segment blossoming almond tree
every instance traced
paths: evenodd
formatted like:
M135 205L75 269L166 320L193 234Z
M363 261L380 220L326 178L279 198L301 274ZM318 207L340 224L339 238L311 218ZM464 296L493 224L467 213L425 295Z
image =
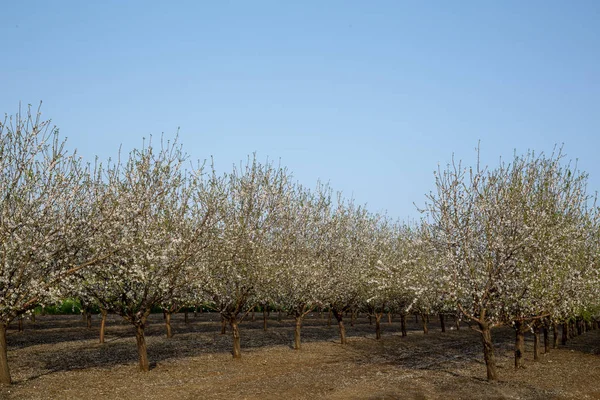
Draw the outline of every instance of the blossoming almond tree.
M512 205L510 212L495 229L494 236L504 243L519 242L521 247L512 250L513 275L505 284L501 314L505 315L505 322L513 325L516 331L515 367L519 368L522 364L524 349L524 332L531 329L534 334L534 360L538 359L540 345L539 330L543 320L553 315L557 302L570 301L562 298L558 282L583 267L578 257L579 249L585 249L587 230L584 223L588 218L587 204L588 198L585 189L586 176L564 164L559 150L548 157L535 155L530 153L523 157L516 157L510 167L502 165L496 170L495 191L497 200Z
M392 263L396 266L397 259L393 258L399 254L393 252L398 239L393 223L386 217L378 214L368 214L366 218L363 230L364 250L365 261L361 268L361 279L356 283L362 287L361 302L369 317L375 319L375 331L377 340L381 339L381 319L385 312L392 309L398 292L395 286L398 278L396 274L401 271L397 268L390 268Z
M286 220L289 216L285 215L290 193L290 184L287 171L269 163L262 165L253 158L244 166L237 168L226 177L226 191L217 211L219 223L209 250L209 257L200 267L203 290L225 320L230 324L233 337L233 358L241 358L241 346L239 325L247 314L265 296L260 296L262 285L267 287L273 278L268 269L273 252L269 245L270 239L280 220Z
M47 304L60 298L58 284L72 274L99 260L100 249L94 248L84 260L78 254L80 248L88 248L102 224L95 216L94 208L90 203L90 178L88 170L73 153L69 153L65 148L65 142L59 140L58 130L47 121L42 120L40 112L33 114L30 106L24 114L20 111L13 117L7 117L0 125L0 326L0 384L10 384L11 380L7 360L6 329L11 320L34 308L38 304Z
M448 294L464 316L476 323L482 336L488 380L497 379L491 336L491 327L510 321L533 321L547 314L549 293L545 293L549 281L558 271L570 268L562 254L569 252L565 232L574 232L562 223L570 219L570 213L580 213L582 187L574 188L571 170L559 168L562 157L559 152L547 158L530 153L523 157L516 156L511 164L502 164L495 170L467 170L454 163L445 171L436 175L437 195L430 194L427 209L430 219L430 241L443 256L439 265L441 278Z
M368 264L367 256L372 250L365 247L370 243L366 239L368 220L368 212L366 208L354 205L353 201L345 201L339 192L337 204L329 213L322 228L321 239L318 250L318 256L327 273L327 295L325 299L338 323L341 344L347 344L345 325L343 319L344 313L358 306L364 300L361 282L364 276L363 272L364 266Z
M296 185L290 202L284 207L290 207L285 213L289 218L279 220L279 228L273 236L273 256L270 261L274 276L273 285L270 289L274 302L295 318L294 343L294 349L301 350L301 329L304 318L316 307L321 306L326 295L326 274L317 256L317 247L320 224L329 207L330 199L330 190L320 185L314 193L300 186Z
M125 164L117 163L108 167L105 173L105 192L102 197L105 204L113 204L116 209L111 215L111 225L109 229L117 233L112 244L115 253L96 267L82 273L79 278L84 289L103 309L121 316L135 327L140 370L148 372L149 368L144 332L148 317L153 307L176 301L182 290L189 289L188 281L190 265L200 262L209 239L209 234L216 212L204 191L211 189L202 183L201 168L188 173L182 168L186 157L176 143L162 143L160 149L155 149L151 142L140 150L133 150Z

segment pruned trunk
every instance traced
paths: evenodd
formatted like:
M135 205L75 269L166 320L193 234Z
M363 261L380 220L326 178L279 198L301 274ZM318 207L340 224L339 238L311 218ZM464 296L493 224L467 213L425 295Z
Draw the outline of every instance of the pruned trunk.
M439 313L439 318L441 327L441 331L442 333L446 332L445 324L445 320L444 315L443 313Z
M10 370L9 370L7 354L6 330L7 326L4 323L0 322L0 384L5 385L10 385L11 383Z
M425 315L421 315L423 331L424 334L428 334L428 328L427 319Z
M172 335L171 319L172 313L169 311L165 311L165 320L166 332L167 338L172 338L173 334Z
M381 313L377 313L375 314L376 326L376 339L379 340L381 339L381 323L380 323L382 315L384 315Z
M226 334L226 330L227 322L225 318L221 315L221 335L225 335Z
M515 330L516 334L515 341L515 356L514 363L515 369L523 368L523 359L525 350L524 349L524 327L522 322L515 322Z
M546 326L545 326L541 329L543 329L544 345L544 353L546 354L550 352L550 344L548 327Z
M263 329L266 333L267 329L267 314L266 307L263 307Z
M236 318L232 317L230 320L230 325L232 330L233 344L233 359L237 359L241 358L241 343L238 323Z
M139 323L136 327L136 337L137 347L139 359L139 369L145 372L149 371L149 362L147 354L147 350L144 333L144 325Z
M491 329L487 323L479 321L478 324L481 334L484 353L484 359L486 366L487 377L488 381L495 381L498 379L497 374L495 358L492 339L491 333Z
M534 361L539 361L540 349L540 338L539 327L535 326L533 330L534 338Z
M107 310L103 309L101 309L101 321L100 328L99 343L101 343L101 344L105 342L105 328L107 316Z
M343 321L343 312L341 311L334 310L333 313L338 323L340 339L342 345L348 344L347 343L345 327Z
M407 335L406 316L407 315L403 313L399 316L401 316L401 335L402 337L406 337Z
M296 350L300 350L301 348L301 336L302 316L297 315L295 318L294 342L294 349Z

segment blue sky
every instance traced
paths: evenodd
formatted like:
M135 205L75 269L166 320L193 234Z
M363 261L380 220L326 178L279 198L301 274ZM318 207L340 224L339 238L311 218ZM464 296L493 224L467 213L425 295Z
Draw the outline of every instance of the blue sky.
M420 217L412 202L423 205L425 194L434 189L433 171L455 156L468 164L475 163L475 148L480 139L482 163L496 166L499 160L530 149L549 152L557 142L590 176L590 190L600 189L600 164L596 161L600 140L600 1L506 1L407 2L307 1L134 2L130 1L1 1L2 19L0 26L0 113L15 114L19 103L43 104L43 115L53 120L72 147L87 159L115 157L121 143L125 152L141 145L142 137L165 135L172 138L180 126L180 140L193 160L214 157L217 169L224 172L255 151L259 159L281 160L301 183L312 187L319 178L373 209L403 219Z

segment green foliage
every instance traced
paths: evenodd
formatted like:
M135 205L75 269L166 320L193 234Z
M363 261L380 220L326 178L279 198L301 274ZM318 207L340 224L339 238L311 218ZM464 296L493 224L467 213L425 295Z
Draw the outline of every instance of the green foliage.
M44 307L40 306L36 307L34 312L38 315L42 314L55 315L75 315L83 313L81 302L77 299L68 298L54 305L49 305ZM92 306L87 310L95 314L100 312L97 306Z

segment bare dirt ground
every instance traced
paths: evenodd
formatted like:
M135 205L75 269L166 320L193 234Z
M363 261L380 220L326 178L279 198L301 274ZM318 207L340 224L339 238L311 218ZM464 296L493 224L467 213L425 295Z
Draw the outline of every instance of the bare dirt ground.
M306 321L303 331L303 347L301 351L292 351L293 325L288 318L279 323L271 313L268 331L264 333L259 313L254 322L247 320L241 326L243 359L231 359L231 335L220 335L219 316L214 313L203 313L194 318L190 313L190 323L185 325L182 313L174 316L173 325L175 336L166 340L162 315L152 315L147 334L149 357L153 364L150 372L142 373L137 371L137 356L133 328L114 316L109 316L106 344L98 344L98 317L94 315L93 328L87 329L79 316L40 316L35 323L25 322L25 331L8 330L9 359L14 385L0 389L0 399L229 399L576 399L600 399L600 330L591 331L571 340L569 344L542 355L540 362L533 362L531 337L527 340L526 368L515 372L512 357L513 331L509 328L493 330L500 380L496 383L487 383L478 334L465 327L440 333L439 325L432 323L426 336L411 317L408 337L401 338L399 321L381 323L384 335L381 341L374 340L374 328L364 316L352 328L347 320L349 345L339 345L337 326L327 327L327 322L316 313Z

